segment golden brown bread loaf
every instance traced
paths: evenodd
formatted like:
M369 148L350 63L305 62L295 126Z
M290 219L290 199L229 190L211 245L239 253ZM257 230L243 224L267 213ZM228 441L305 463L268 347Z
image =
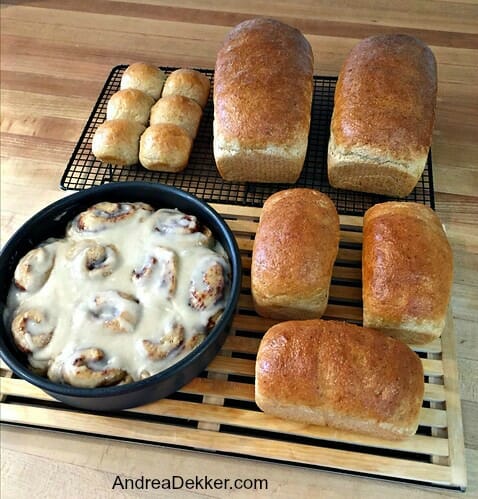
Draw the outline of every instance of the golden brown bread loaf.
M353 48L342 67L337 83L328 152L328 174L331 185L338 188L402 197L408 195L414 188L423 172L431 143L435 114L437 86L436 63L433 53L423 42L407 35L382 35L365 39Z
M120 88L123 89L131 88L139 90L149 95L155 100L156 100L160 97L166 77L164 72L155 66L142 62L132 63L124 72L120 84Z
M192 140L184 129L176 125L163 123L149 126L141 136L139 155L140 163L146 168L152 170L170 172L177 172L181 171L187 166L192 146Z
M214 154L217 167L222 177L229 181L282 182L294 182L299 178L303 165L307 148L313 89L313 56L311 46L299 30L275 20L260 18L242 22L230 32L217 56L214 89Z
M288 189L276 193L269 197L264 204L253 246L251 269L251 288L255 309L260 315L277 319L300 319L321 317L327 306L332 271L338 250L340 230L338 214L332 201L324 194L312 189Z
M424 390L424 383L422 363L416 354L405 344L380 332L343 322L318 320L282 322L270 328L261 341L256 363L255 398L257 404L264 412L283 418L363 433L386 439L400 439L416 433Z
M375 205L367 211L364 217L362 266L364 325L375 328L409 343L420 344L427 343L440 336L444 328L451 291L453 275L453 259L451 249L439 219L432 209L424 205L410 202L388 202Z
M118 119L126 119L136 121L144 125L148 124L151 109L154 103L154 99L140 90L134 89L124 89L116 92L112 95L107 104L107 120Z
M98 126L93 137L92 144L92 151L95 157L104 162L116 165L129 166L138 162L140 136L146 128L140 123L135 121L123 119L116 119L114 120L108 120Z

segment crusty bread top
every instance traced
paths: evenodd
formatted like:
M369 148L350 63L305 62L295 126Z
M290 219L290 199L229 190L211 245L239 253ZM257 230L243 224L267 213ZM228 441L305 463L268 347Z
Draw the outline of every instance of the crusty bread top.
M335 206L328 196L316 190L300 188L279 191L268 198L264 204L254 243L251 273L253 281L253 292L264 298L286 296L290 298L295 296L301 299L306 300L329 287L332 268L337 254L340 232L339 219Z
M363 251L362 262L364 313L379 317L384 327L393 327L405 321L426 322L441 322L446 314L451 290L453 275L453 261L451 249L438 217L432 209L422 204L407 202L386 202L372 207L365 213L363 228Z
M377 331L342 322L317 320L283 322L271 327L262 340L257 356L256 369L257 390L262 397L275 400L278 404L290 404L315 408L356 418L384 421L399 427L413 427L416 423L424 391L423 369L419 357L406 345Z
M335 142L341 149L352 147L356 150L363 148L362 153L370 155L377 150L393 159L405 161L412 160L418 155L426 155L431 144L431 139L434 122L437 86L436 63L433 53L423 42L407 35L396 34L375 36L363 40L354 47L343 64L336 87L334 110L331 127Z
M313 81L313 54L309 43L299 30L275 20L262 18L242 22L229 33L217 56L214 88L215 130L219 130L223 141L239 141L241 148L265 148L271 145L294 145L298 136L307 135L310 124L310 116Z

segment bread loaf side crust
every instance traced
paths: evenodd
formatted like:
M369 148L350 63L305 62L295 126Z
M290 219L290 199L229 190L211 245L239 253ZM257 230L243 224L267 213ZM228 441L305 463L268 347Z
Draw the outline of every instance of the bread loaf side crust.
M251 266L251 290L256 311L263 316L280 319L305 318L319 318L324 312L327 304L332 271L338 250L340 231L340 224L338 215L334 205L328 196L315 190L298 188L280 191L269 197L264 204L254 242Z
M400 439L416 433L424 390L423 368L420 359L407 345L380 332L341 322L317 320L283 322L270 328L261 342L256 361L256 382L255 386L256 402L264 412L280 417L303 422L328 426L390 439Z
M362 265L364 325L381 330L408 343L421 344L427 343L440 336L445 325L453 278L453 260L452 251L439 219L433 210L424 205L415 203L389 202L376 205L369 209L364 216Z
M363 40L353 48L341 69L335 93L334 108L331 124L331 137L329 145L328 170L332 185L336 187L396 196L404 196L410 193L422 174L431 144L435 113L437 86L436 63L433 53L424 43L410 36L397 34L375 36Z
M305 158L310 122L313 88L313 56L311 46L300 31L283 23L270 19L260 18L246 21L235 27L228 35L216 59L214 93L214 153L219 172L226 180L274 182L294 182L299 176ZM273 166L277 160L278 167Z

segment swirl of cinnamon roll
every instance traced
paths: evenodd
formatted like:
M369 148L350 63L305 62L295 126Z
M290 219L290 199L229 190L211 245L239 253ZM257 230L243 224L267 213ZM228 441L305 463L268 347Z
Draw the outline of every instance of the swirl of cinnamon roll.
M209 257L205 257L200 260L191 278L189 289L189 306L196 310L205 310L217 304L224 297L225 281L224 269L220 262L215 258Z
M133 270L132 275L132 279L135 284L142 287L147 287L148 291L154 291L157 296L163 299L171 299L174 294L176 288L177 274L177 256L174 251L168 249L160 246L156 246L141 267Z
M176 351L183 346L185 337L184 328L180 323L174 321L166 326L163 336L158 341L146 339L142 340L142 345L146 353L147 357L153 360L160 360L164 359L173 352Z
M135 330L140 314L141 308L138 300L133 296L126 293L114 290L100 291L87 303L89 318L106 329L114 333L131 333Z
M45 312L37 309L31 309L18 313L14 318L11 327L12 333L15 343L20 350L26 353L33 353L46 347L51 340L54 332L54 325Z
M150 205L138 202L136 203L120 202L116 203L110 202L101 202L92 206L85 211L76 216L71 223L67 231L67 235L71 236L75 234L98 232L130 218L135 215L139 215L139 221L141 221L147 216L151 214L154 210Z
M76 269L81 275L85 275L91 278L106 277L110 275L118 265L118 253L114 245L103 245L91 240L84 240L73 244L68 252L67 257L75 261L76 265Z
M211 246L214 242L211 230L201 224L195 216L182 213L176 209L170 209L164 208L156 211L153 217L154 218L153 229L156 234L160 236L189 236L193 235L192 243L203 246Z
M49 243L36 248L28 252L19 262L15 270L14 277L14 283L18 289L22 291L33 292L39 290L45 283L49 277L55 261L55 243Z
M131 378L125 370L119 368L107 367L104 357L104 353L101 349L95 348L87 348L78 351L66 358L57 357L48 370L48 376L52 381L66 383L79 388L94 388L102 386L111 386L130 379Z

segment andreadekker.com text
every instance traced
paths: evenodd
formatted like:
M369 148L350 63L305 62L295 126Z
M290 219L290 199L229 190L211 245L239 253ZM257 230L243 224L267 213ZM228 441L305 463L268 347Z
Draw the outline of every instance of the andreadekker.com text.
M268 480L263 478L238 478L234 479L230 478L216 478L205 475L201 476L185 477L177 475L173 475L167 478L150 478L142 476L137 478L128 478L117 475L112 486L112 490L211 490L268 490Z

